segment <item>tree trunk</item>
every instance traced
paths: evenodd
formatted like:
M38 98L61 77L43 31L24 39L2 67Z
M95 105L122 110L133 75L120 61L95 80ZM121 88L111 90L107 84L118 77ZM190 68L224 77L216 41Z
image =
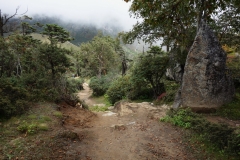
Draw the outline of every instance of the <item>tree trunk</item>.
M21 76L22 72L22 70L20 60L20 54L18 54L17 61L17 76Z
M100 78L102 74L102 73L104 66L103 68L104 64L101 58L101 52L99 56L98 54L99 67L98 68L98 77Z
M126 61L123 61L122 64L122 76L126 75L127 66Z
M50 62L52 74L52 78L54 81L55 76L55 72L54 65L52 61L52 59Z
M166 47L166 51L169 52L170 50L169 43Z
M0 23L0 32L2 38L3 36L3 28L1 27L3 27Z
M0 77L2 77L3 73L3 72L4 58L2 54L1 58L0 71Z
M0 12L0 32L2 38L3 36L3 18L1 13L1 9Z
M101 78L101 71L102 73L101 65L98 69L98 78Z

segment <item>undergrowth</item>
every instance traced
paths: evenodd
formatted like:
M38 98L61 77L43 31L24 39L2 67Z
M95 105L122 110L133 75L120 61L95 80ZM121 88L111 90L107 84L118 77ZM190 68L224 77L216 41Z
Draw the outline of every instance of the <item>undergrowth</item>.
M103 112L108 110L108 107L106 106L92 106L94 107L90 107L89 110L99 112Z
M240 120L240 92L236 93L236 94L233 101L229 103L224 105L218 110L217 109L217 113L216 114L220 116L225 117L232 120Z
M161 121L165 122L169 122L177 126L182 127L188 129L194 133L191 135L195 135L194 138L204 144L208 144L208 150L210 148L216 152L219 153L218 156L221 156L220 153L225 153L222 155L227 156L225 155L236 157L240 155L240 134L236 132L237 130L226 125L220 124L214 124L209 122L202 117L202 116L192 112L191 111L190 109L180 109L178 110L170 110L165 117L160 119Z
M41 105L36 104L32 107L24 114L20 116L16 116L4 121L0 121L0 159L42 159L50 153L46 153L51 150L46 148L41 145L44 145L43 140L47 144L53 141L52 140L51 136L54 136L52 131L59 123L59 119L54 115L55 111L54 105L45 103L41 103ZM44 155L40 154L44 153Z
M108 100L106 96L105 95L103 96L96 96L98 97L94 96L90 98L96 103L96 104L92 106L91 105L88 109L92 111L99 112L103 112L108 110L108 107L112 106L111 105L111 104Z

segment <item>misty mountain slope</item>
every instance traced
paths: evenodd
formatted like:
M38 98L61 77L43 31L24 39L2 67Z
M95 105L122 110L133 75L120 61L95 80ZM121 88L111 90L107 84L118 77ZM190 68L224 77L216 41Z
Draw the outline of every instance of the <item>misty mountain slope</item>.
M118 33L122 31L123 29L119 26L113 22L109 22L101 25L96 25L93 21L91 25L91 23L85 23L76 21L72 21L62 20L61 19L57 17L53 17L36 15L34 17L33 15L33 20L27 22L33 25L33 24L37 23L40 23L44 25L49 24L56 24L62 27L69 32L74 39L74 40L70 42L76 45L79 45L84 42L87 42L91 40L101 31L104 35L108 35L112 37L116 37ZM39 28L39 32L43 31L41 30L43 29Z
M45 43L49 43L49 41L47 37L48 36L44 36L38 33L32 33L31 36L35 39L37 39L44 43L47 42ZM67 49L71 49L75 51L78 51L79 49L79 47L75 45L68 41L60 45L64 48Z
M107 35L113 37L117 37L118 33L123 31L123 28L116 23L115 24L112 20L111 22L107 22L101 25L94 24L94 22L91 23L93 24L75 21L71 21L63 20L57 17L52 17L46 16L34 15L32 20L28 20L27 22L33 25L34 24L38 22L44 25L49 24L56 24L62 27L67 31L71 33L69 34L74 38L69 45L65 45L65 49L66 48L70 49L71 47L75 49L75 46L71 46L71 44L75 44L73 45L80 46L82 42L83 43L91 41L100 31L104 34L102 35ZM125 48L126 53L127 51L127 55L130 51L132 54L131 59L135 54L139 53L146 52L150 46L150 44L146 44L142 41L141 40L137 40L132 44L122 44ZM42 28L38 28L38 33L42 32ZM42 40L42 37L40 37L40 40Z

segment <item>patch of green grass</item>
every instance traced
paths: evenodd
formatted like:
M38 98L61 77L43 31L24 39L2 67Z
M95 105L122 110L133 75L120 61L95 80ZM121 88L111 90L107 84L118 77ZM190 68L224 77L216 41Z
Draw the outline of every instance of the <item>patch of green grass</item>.
M16 159L22 157L22 159L52 159L48 156L53 152L49 146L50 143L55 142L52 137L56 134L53 132L49 131L51 126L59 126L59 118L53 116L53 114L56 110L51 103L36 103L33 107L28 110L28 112L20 116L9 118L11 119L5 120L0 122L0 159ZM28 152L30 148L31 152ZM46 133L47 130L47 135Z
M165 122L169 122L173 124L174 125L179 126L184 128L188 128L192 127L191 120L192 122L194 118L199 117L200 117L200 116L190 111L190 109L181 109L177 111L173 110L171 110L166 114L168 115L160 119L160 121Z
M105 104L105 106L109 106L107 107L111 106L111 104L107 99L107 97L105 97L106 95L102 96L95 96L91 97L92 100L98 104Z
M23 133L26 133L33 134L37 133L37 130L38 128L36 123L30 123L30 124L25 121L23 121L17 128L17 130Z
M189 145L186 145L188 151L192 153L195 157L195 159L199 159L214 160L237 160L239 159L238 156L234 155L234 156L228 154L227 155L225 151L220 149L213 144L206 140L205 135L203 134L197 134L193 132L187 132L185 135L184 142L185 142Z
M48 124L46 123L42 123L38 124L38 129L43 131L47 131L49 128Z
M92 106L94 107L90 107L89 110L97 112L103 112L108 110L108 106L101 107L99 106Z
M47 122L49 122L53 120L48 116L40 115L42 116L39 116L38 122L42 123Z
M90 98L97 104L104 104L104 106L93 106L89 107L89 110L98 112L102 111L106 111L108 110L108 106L109 107L112 105L108 100L106 96L107 95L102 96L94 96Z
M37 119L37 115L35 114L31 114L27 117L30 119Z
M57 111L53 112L53 115L59 118L62 118L63 116L63 115L60 111Z
M220 116L225 117L229 119L236 120L240 120L240 94L238 93L237 93L233 101L229 103L224 105L218 110L217 110L216 114Z
M160 121L173 123L171 124L190 130L197 138L201 137L201 143L206 146L210 144L209 148L214 148L214 153L216 152L217 155L221 154L232 157L235 157L240 155L240 134L236 132L238 131L237 130L226 125L210 123L200 115L194 113L189 109L181 109L177 110L171 110L168 112L166 117L160 119Z

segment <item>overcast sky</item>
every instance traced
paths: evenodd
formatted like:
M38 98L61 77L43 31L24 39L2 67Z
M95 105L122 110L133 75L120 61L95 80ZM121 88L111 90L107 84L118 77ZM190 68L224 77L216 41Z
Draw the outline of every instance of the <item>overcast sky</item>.
M92 23L100 25L110 21L114 23L118 23L124 27L124 30L128 30L132 28L132 25L136 23L137 19L130 18L128 10L130 6L130 3L127 3L122 0L0 0L0 8L3 13L8 13L9 15L13 14L18 6L20 7L18 12L19 14L23 13L28 9L27 15L31 16L35 14L45 14L49 16L56 16L60 17L64 20L83 22Z

